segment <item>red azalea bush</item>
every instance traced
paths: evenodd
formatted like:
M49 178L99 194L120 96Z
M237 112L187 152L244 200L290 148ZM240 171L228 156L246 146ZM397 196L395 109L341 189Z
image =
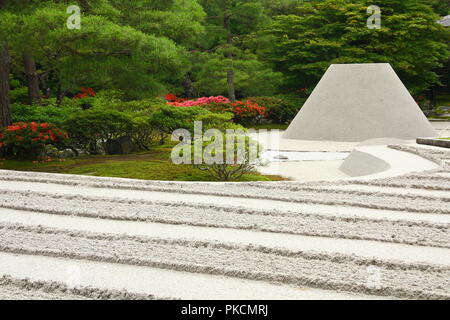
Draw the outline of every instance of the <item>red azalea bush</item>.
M74 96L76 97L73 98L77 99L81 99L91 97L97 96L96 95L95 91L91 88L83 88L85 87L81 88L81 92Z
M4 155L20 159L38 159L41 155L47 145L63 145L68 138L67 134L52 124L44 123L39 123L33 122L29 123L19 122L0 130L0 150Z
M245 101L238 101L231 104L231 111L235 116L235 121L239 123L259 123L263 119L267 117L267 111L266 107L260 106L256 102L249 100Z
M177 103L181 103L187 100L187 99L180 98L175 95L176 94L169 93L165 96L165 100L167 100L168 104Z
M234 114L234 122L241 124L260 123L264 119L268 117L267 108L259 104L256 101L249 100L245 101L237 101L234 103L210 103L203 106L203 107L212 112L219 113L228 112Z

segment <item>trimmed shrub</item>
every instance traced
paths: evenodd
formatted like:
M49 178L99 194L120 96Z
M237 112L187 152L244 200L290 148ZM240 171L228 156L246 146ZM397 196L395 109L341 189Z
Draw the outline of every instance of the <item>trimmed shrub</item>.
M261 157L262 146L247 136L243 132L235 132L231 144L229 141L230 136L227 136L223 133L218 132L212 137L210 141L203 141L202 148L196 147L194 141L191 141L191 144L182 144L178 145L173 154L186 160L189 160L193 167L202 171L206 171L218 181L232 181L240 179L243 175L257 172L257 166L264 164ZM202 164L196 164L194 159L202 159ZM186 156L185 152L190 152Z
M64 127L69 134L73 145L90 152L98 152L98 143L100 143L105 151L106 149L106 141L119 138L128 134L132 127L132 121L128 115L115 110L90 109L88 110L80 111L67 119L64 123Z
M192 107L186 108L182 107L166 106L159 111L154 113L151 117L150 121L150 125L161 133L161 143L163 143L165 136L171 134L178 129L184 129L189 130L193 135L194 125L194 121L201 121L202 123L203 130L207 130L211 128L215 128L221 130L228 128L235 128L236 126L231 121L234 115L230 113L218 113L212 112L202 107Z
M149 150L150 146L157 140L161 138L160 133L151 123L152 115L156 112L167 106L165 100L157 98L152 99L114 102L111 106L113 109L124 113L130 118L132 123L129 135L134 144L138 150Z
M51 123L60 126L73 114L81 110L75 106L59 106L61 107L54 106L52 103L48 105L35 105L13 104L12 107L12 114L13 122L28 122Z
M131 112L138 112L142 114L150 114L159 110L167 105L163 99L154 98L156 99L135 100L131 101L124 102L126 101L116 102L110 106L117 111Z
M151 116L148 115L132 114L129 116L131 120L131 125L130 130L128 134L136 148L141 151L150 149L151 144L160 137L158 130L152 126L151 121Z

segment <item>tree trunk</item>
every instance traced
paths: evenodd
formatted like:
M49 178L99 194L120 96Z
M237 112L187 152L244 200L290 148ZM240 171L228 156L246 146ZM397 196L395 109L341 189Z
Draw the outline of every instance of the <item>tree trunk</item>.
M196 91L193 85L193 83L191 79L191 74L189 73L187 73L184 80L183 84L184 90L184 95L185 97L190 99L195 97L196 95L195 93Z
M227 70L227 75L228 93L229 98L232 102L236 102L235 88L234 81L234 72L233 70L229 70L228 72Z
M28 55L24 55L23 60L25 72L28 82L28 101L30 105L37 103L40 103L41 98L39 88L39 78L36 71L36 64L33 58Z
M227 80L228 92L228 96L232 103L236 101L235 87L234 80L234 71L231 67L227 72ZM230 21L231 16L229 13L225 12L224 17L224 27L227 31L227 41L228 49L231 50L231 47L233 43L233 37L232 37ZM227 58L231 60L233 56L230 50L226 55Z
M11 124L11 113L10 100L9 91L10 93L9 77L10 57L6 45L0 45L0 127L5 127Z

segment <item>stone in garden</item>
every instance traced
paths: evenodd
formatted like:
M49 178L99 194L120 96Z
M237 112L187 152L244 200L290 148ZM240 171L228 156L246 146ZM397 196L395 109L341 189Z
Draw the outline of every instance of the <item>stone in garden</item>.
M106 155L106 151L104 146L102 142L98 140L95 146L95 147L90 150L89 151L90 154L95 155Z
M391 64L337 64L331 65L283 136L286 139L361 142L369 139L385 137L403 139L415 139L419 137L436 137L437 134L415 101L390 65Z
M134 149L134 145L130 137L126 136L116 139L107 141L106 146L106 150L108 154L130 154Z
M66 149L62 151L60 151L59 156L59 158L63 158L64 159L68 158L72 158L76 157L76 153L71 149Z
M75 149L76 153L76 156L80 157L89 155L90 154L86 151L81 149Z
M280 154L280 155L275 156L274 159L281 160L289 160L289 158L287 156L283 155Z
M45 148L40 156L40 158L59 158L60 151L54 146L52 145L46 145Z

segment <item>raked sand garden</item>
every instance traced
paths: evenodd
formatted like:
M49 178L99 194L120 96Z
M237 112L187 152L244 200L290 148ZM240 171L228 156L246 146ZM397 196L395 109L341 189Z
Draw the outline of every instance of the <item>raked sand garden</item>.
M349 179L331 182L275 182L227 183L163 182L10 171L0 170L0 258L0 298L7 299L329 299L450 299L450 153L446 149L408 145L391 150L426 159L434 165L433 169L378 179Z
M317 299L450 299L450 149L419 144L412 138L422 133L435 138L448 136L447 122L428 122L389 65L333 65L329 70L351 70L361 81L338 71L336 82L364 83L369 73L360 71L368 68L388 73L392 91L379 87L380 96L396 97L405 110L394 116L368 94L373 90L362 86L352 94L339 89L337 104L326 103L316 95L327 96L330 76L326 75L286 131L250 132L248 136L263 147L264 163L240 177L240 182L206 182L211 176L188 165L178 165L169 161L170 146L153 147L153 151L115 157L89 155L68 160L28 161L2 160L0 173L0 299L129 299L250 300L261 299L284 300ZM310 118L320 130L305 132L298 123L308 117L309 110L334 107L345 111L351 103L359 104L366 101L372 114L361 117L348 114L341 125L332 115ZM53 132L57 130L33 122L29 125L13 125L4 130L6 138L21 130ZM377 132L377 122L390 130L391 137L383 137L383 131ZM200 109L177 109L182 114ZM375 120L372 129L363 124ZM229 170L237 165L219 167ZM165 179L158 179L158 174L165 174ZM177 110L168 108L161 113ZM330 140L320 139L326 134Z
M168 0L22 1L0 0L0 300L198 300L198 310L187 301L181 310L173 303L151 303L152 311L173 312L180 317L186 315L220 317L204 300L450 300L450 2L434 0L378 0L374 5L365 0ZM256 304L241 302L248 314L266 316L288 310L287 303L277 310L267 301Z

